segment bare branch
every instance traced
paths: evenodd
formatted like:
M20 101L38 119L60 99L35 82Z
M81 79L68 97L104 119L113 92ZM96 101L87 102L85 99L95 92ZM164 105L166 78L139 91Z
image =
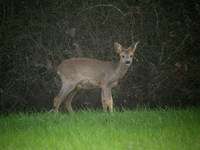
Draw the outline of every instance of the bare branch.
M117 7L113 5L109 4L100 4L102 5L97 5L86 8L82 10L78 13L77 14L76 16L78 16L83 12L88 10L91 9L99 7L112 7L119 11L124 17L125 15L125 13L123 12Z
M160 64L163 65L171 58L172 54L173 54L180 50L184 45L184 44L189 36L189 33L187 33L183 40L181 42L177 47L175 50L176 51L171 52L166 60L162 63Z

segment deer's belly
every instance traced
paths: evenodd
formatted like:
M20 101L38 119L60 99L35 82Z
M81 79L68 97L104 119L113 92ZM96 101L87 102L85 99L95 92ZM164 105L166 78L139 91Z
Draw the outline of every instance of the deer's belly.
M118 83L118 81L113 82L111 83L111 87L116 87Z
M98 88L100 86L100 82L92 80L87 79L89 80L84 80L80 81L77 85L77 89L89 89Z

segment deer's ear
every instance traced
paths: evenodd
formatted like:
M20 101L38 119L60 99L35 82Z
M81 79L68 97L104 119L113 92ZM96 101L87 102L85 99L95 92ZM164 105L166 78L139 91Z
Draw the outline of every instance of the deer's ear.
M132 51L133 54L136 48L139 43L139 41L136 42L129 47L130 51Z
M119 43L115 42L114 45L114 47L118 54L119 53L120 54L122 52L123 48Z

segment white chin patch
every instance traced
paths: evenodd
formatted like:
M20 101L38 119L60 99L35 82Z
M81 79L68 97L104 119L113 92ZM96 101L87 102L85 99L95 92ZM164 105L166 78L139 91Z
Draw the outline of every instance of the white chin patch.
M130 62L129 64L125 63L126 66L130 66Z

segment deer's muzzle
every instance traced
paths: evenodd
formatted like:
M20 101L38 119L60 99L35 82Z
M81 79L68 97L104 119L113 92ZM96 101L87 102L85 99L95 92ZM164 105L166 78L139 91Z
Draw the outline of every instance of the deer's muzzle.
M126 65L130 65L130 61L126 61L125 63Z

